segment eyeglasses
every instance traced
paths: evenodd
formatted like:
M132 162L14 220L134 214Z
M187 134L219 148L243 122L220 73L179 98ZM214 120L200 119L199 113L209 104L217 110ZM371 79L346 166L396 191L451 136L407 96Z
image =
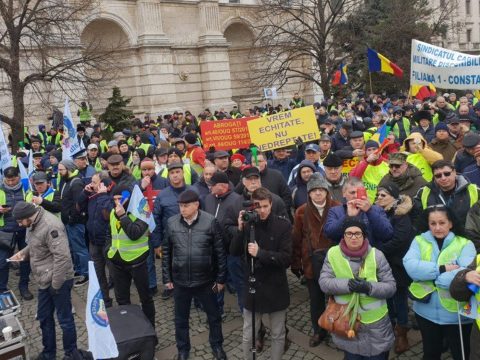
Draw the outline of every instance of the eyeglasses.
M398 169L403 165L401 164L389 164L389 168L391 169L395 168L393 169Z
M434 174L434 177L437 179L439 179L443 177L441 176L448 177L453 173L451 171L449 172L438 173Z
M361 232L345 232L344 235L344 237L349 238L354 238L352 237L359 238L363 237L363 233Z

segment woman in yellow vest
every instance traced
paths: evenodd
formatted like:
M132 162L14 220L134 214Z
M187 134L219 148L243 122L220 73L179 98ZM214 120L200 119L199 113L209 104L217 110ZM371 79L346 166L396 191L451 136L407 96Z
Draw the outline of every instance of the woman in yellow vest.
M428 182L432 181L433 175L431 166L435 161L442 160L443 156L439 153L429 148L426 141L420 133L414 132L409 135L405 140L400 150L402 152L408 152L409 154L407 157L407 162L415 166L420 170L422 174L424 179Z
M145 153L143 149L138 148L133 151L132 156L132 161L128 163L131 164L127 167L129 168L132 175L136 180L140 180L141 178L141 170L140 165L141 161L145 158Z
M477 255L467 269L459 271L452 282L450 288L451 295L456 300L462 302L468 302L474 295L477 305L480 301L480 255ZM480 359L480 308L477 306L476 313L471 314L477 316L476 322L472 327L470 339L470 360L475 360Z
M352 298L354 293L359 294L359 305L360 326L353 338L340 337L332 333L332 339L336 346L344 351L346 360L360 359L383 360L388 358L388 353L394 342L393 330L389 319L386 299L390 298L396 292L395 282L389 264L382 253L369 245L366 235L366 227L363 222L353 219L347 219L343 224L343 237L338 245L329 249L320 276L319 283L322 290L326 295L332 295L336 303L347 304Z
M449 209L441 205L427 208L426 214L430 230L415 237L403 260L404 267L413 282L409 287L410 296L414 301L413 309L422 335L424 359L441 359L443 340L447 340L453 360L462 360L462 355L457 310L466 304L459 303L451 297L449 290L452 280L459 271L470 265L476 255L475 245L470 241L453 233L453 217ZM472 324L470 319L462 318L462 329L465 354L467 359L469 355L469 337Z

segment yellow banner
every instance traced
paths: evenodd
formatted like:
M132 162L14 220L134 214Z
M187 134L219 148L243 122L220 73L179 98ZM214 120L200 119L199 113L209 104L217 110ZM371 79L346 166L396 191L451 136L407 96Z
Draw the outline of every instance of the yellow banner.
M252 120L248 122L248 127L252 144L256 144L260 151L266 151L295 145L295 140L299 137L305 142L313 141L320 138L320 134L317 123L313 106L308 106Z

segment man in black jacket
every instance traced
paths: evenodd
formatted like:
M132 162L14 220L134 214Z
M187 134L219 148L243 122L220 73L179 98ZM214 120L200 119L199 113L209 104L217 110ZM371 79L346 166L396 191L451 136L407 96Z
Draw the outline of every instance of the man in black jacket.
M74 282L74 286L80 286L88 283L88 267L89 255L85 240L85 233L86 213L85 209L80 209L79 204L79 198L84 188L84 184L81 178L78 170L72 160L62 160L58 166L58 171L61 177L59 185L62 205L61 210L61 219L65 226L73 259L75 273L80 277Z
M266 188L259 188L253 192L252 199L255 205L258 219L255 223L255 239L249 239L248 245L244 242L245 234L249 234L251 224L246 224L243 220L244 211L240 212L238 219L238 232L231 242L230 251L232 255L241 256L246 253L245 269L245 289L242 295L245 300L243 335L243 350L245 359L251 358L253 299L255 308L255 328L259 330L262 314L268 314L270 321L272 343L270 359L280 360L283 354L286 334L285 322L287 309L290 303L288 284L286 270L290 265L292 253L291 226L288 220L272 214L272 195ZM250 261L253 257L254 263L255 291L253 295L249 292L247 283L250 272Z
M188 359L191 347L189 336L189 317L191 303L193 296L200 302L207 315L210 333L209 337L212 350L215 359L228 359L223 349L223 339L220 313L217 305L216 294L223 291L226 278L226 257L220 228L215 218L211 215L199 209L199 198L197 193L192 190L185 190L178 198L180 209L180 214L173 216L168 220L167 233L163 246L163 283L167 289L174 289L176 342L178 351L178 360Z

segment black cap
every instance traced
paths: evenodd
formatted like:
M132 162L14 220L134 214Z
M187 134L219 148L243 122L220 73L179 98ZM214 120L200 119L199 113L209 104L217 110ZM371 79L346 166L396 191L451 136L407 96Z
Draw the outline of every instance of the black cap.
M260 177L260 172L258 168L254 167L248 167L250 168L245 168L242 172L242 177L247 178L254 176L259 177Z
M32 156L34 158L41 158L45 155L41 152L34 152Z
M343 165L343 162L341 158L337 155L333 153L329 153L323 162L323 165L329 167L338 167Z
M351 122L347 121L346 121L342 123L341 126L343 128L348 129L352 129L353 126Z
M174 162L170 164L169 164L167 168L168 168L168 171L175 169L183 169L183 164L180 162Z
M459 115L459 121L467 121L471 123L475 122L474 121L469 115Z
M214 159L226 157L229 157L229 153L226 151L216 151L214 154Z
M363 137L364 135L362 131L352 131L354 132L350 133L349 137L350 139Z
M32 179L33 183L42 182L48 182L48 177L46 173L42 171L38 171L33 174Z
M230 182L226 173L221 171L216 171L211 178L210 183L213 185L220 183L228 184Z
M27 203L23 201L19 201L15 206L12 212L12 216L16 221L26 219L34 215L39 209L37 206L31 203Z
M465 148L471 148L477 146L480 142L480 136L476 134L472 133L468 134L466 134L463 139L462 144Z
M199 197L197 193L195 191L191 190L184 190L179 196L177 200L178 203L189 203L199 201Z
M193 145L197 142L197 138L194 134L190 133L189 133L187 134L186 134L184 138L187 143Z

